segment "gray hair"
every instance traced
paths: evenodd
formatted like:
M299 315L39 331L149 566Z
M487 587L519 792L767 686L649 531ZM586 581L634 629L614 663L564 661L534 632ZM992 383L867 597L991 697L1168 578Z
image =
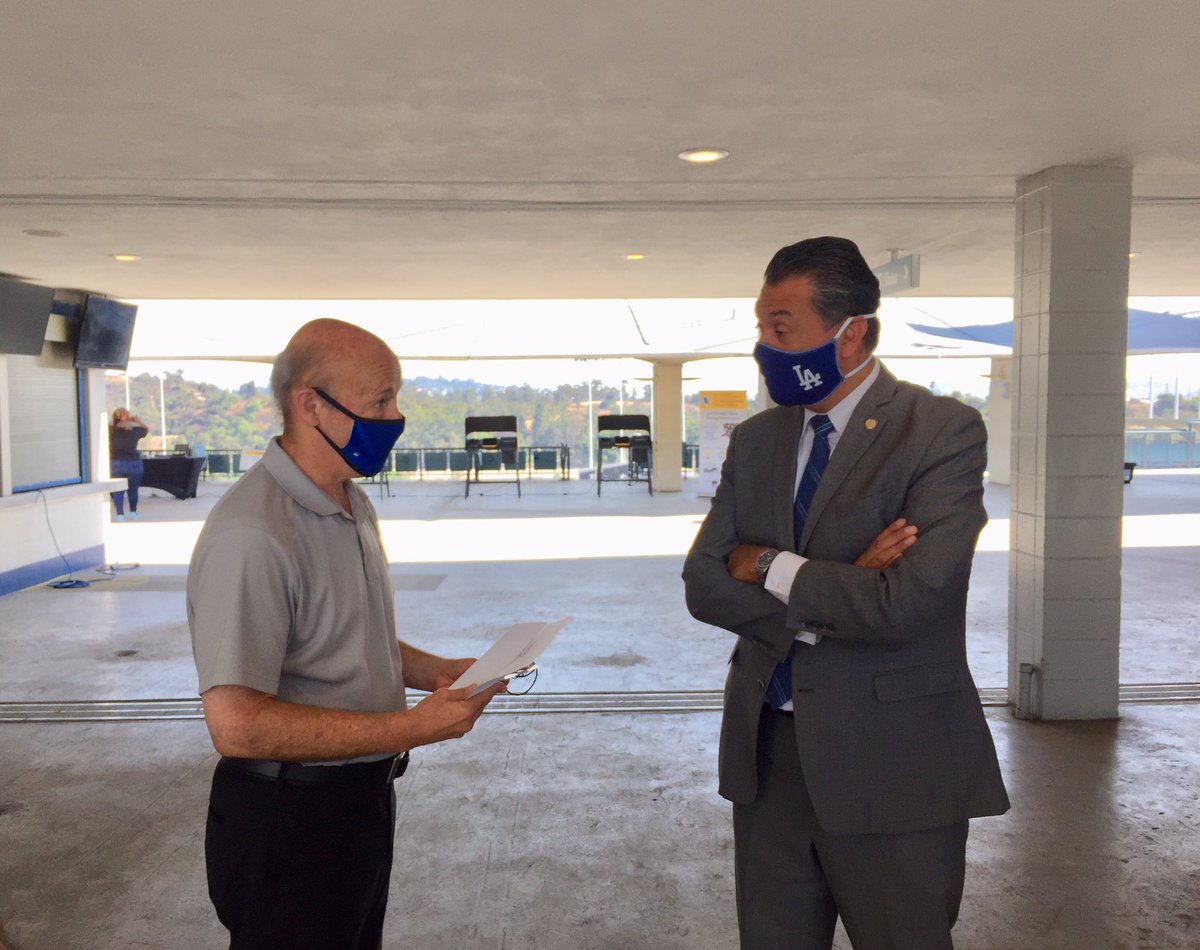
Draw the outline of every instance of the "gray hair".
M282 417L285 430L289 427L291 420L291 398L296 389L302 385L308 385L314 376L326 376L329 370L323 365L327 354L324 348L297 339L298 334L276 358L271 371L270 382L273 397ZM314 384L321 388L327 388L329 383L319 380Z
M332 391L336 383L353 373L363 354L377 346L386 351L393 361L397 358L385 341L362 328L344 321L328 318L319 318L304 325L296 332L276 359L271 374L272 392L283 418L285 432L290 428L293 397L298 388L309 387Z

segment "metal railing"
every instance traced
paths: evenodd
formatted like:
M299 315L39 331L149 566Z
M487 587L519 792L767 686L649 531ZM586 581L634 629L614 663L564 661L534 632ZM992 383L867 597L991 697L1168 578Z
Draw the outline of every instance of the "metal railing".
M233 478L242 474L241 462L242 454L242 449L207 449L206 453L207 459L207 475L222 475Z
M406 447L392 450L385 471L389 477L436 478L465 477L470 461L469 451L464 447ZM524 477L557 477L565 481L572 477L572 452L568 444L518 448L517 465ZM208 475L235 478L243 474L242 456L245 449L218 448L206 450ZM681 465L685 474L695 475L698 471L699 457L699 443L681 443ZM483 452L480 468L485 471L499 468L499 453Z
M1134 463L1141 468L1195 467L1198 459L1196 450L1197 434L1200 423L1185 420L1180 426L1166 428L1125 428L1124 433L1125 444L1124 461Z
M392 450L387 470L389 477L433 478L460 477L464 478L471 467L471 451L464 447L412 447ZM556 477L564 481L571 478L571 451L569 446L562 444L553 446L531 446L517 449L516 467L526 477ZM480 451L479 466L480 471L497 471L501 470L500 451L484 449Z

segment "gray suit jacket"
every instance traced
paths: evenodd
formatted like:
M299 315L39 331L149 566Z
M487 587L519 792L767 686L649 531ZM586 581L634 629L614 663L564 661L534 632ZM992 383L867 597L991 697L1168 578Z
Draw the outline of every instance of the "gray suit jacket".
M804 409L780 407L753 416L734 430L712 507L686 560L683 574L688 606L695 618L738 634L727 679L720 753L720 794L737 803L753 802L757 791L756 737L766 685L777 662L785 658L799 628L823 634L817 646L798 645L793 661L795 721L799 754L816 815L824 830L837 834L897 833L947 825L974 816L1003 813L1009 807L990 734L966 660L964 619L973 547L987 518L982 505L982 475L986 461L986 433L978 412L956 401L899 381L883 368L842 433L814 498L798 545L793 537L792 503ZM810 559L798 572L786 606L759 585L737 581L727 574L725 559L743 541L796 551ZM900 516L919 527L918 541L897 564L882 571L852 565L884 527Z

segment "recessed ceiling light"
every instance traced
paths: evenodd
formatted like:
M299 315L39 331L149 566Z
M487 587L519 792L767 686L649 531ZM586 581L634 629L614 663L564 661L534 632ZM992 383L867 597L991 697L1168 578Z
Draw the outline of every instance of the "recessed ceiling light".
M679 153L678 158L691 163L702 164L717 162L729 156L729 151L724 149L712 147L698 147L685 150Z
M29 236L44 238L62 238L68 236L67 232L58 230L48 229L29 228L23 230L23 233Z
M641 253L630 253L625 255L625 259L628 261L640 261L644 260L646 255Z
M131 254L113 254L112 258L115 262L126 263L136 262L140 260L140 256Z

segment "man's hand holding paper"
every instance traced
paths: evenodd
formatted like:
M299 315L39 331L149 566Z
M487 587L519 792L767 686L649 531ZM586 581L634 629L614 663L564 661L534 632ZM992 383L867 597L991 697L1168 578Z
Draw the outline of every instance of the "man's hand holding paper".
M505 678L529 668L553 640L571 618L564 618L551 622L528 622L511 625L482 656L453 683L452 688L459 688L474 685L471 696L488 689Z

